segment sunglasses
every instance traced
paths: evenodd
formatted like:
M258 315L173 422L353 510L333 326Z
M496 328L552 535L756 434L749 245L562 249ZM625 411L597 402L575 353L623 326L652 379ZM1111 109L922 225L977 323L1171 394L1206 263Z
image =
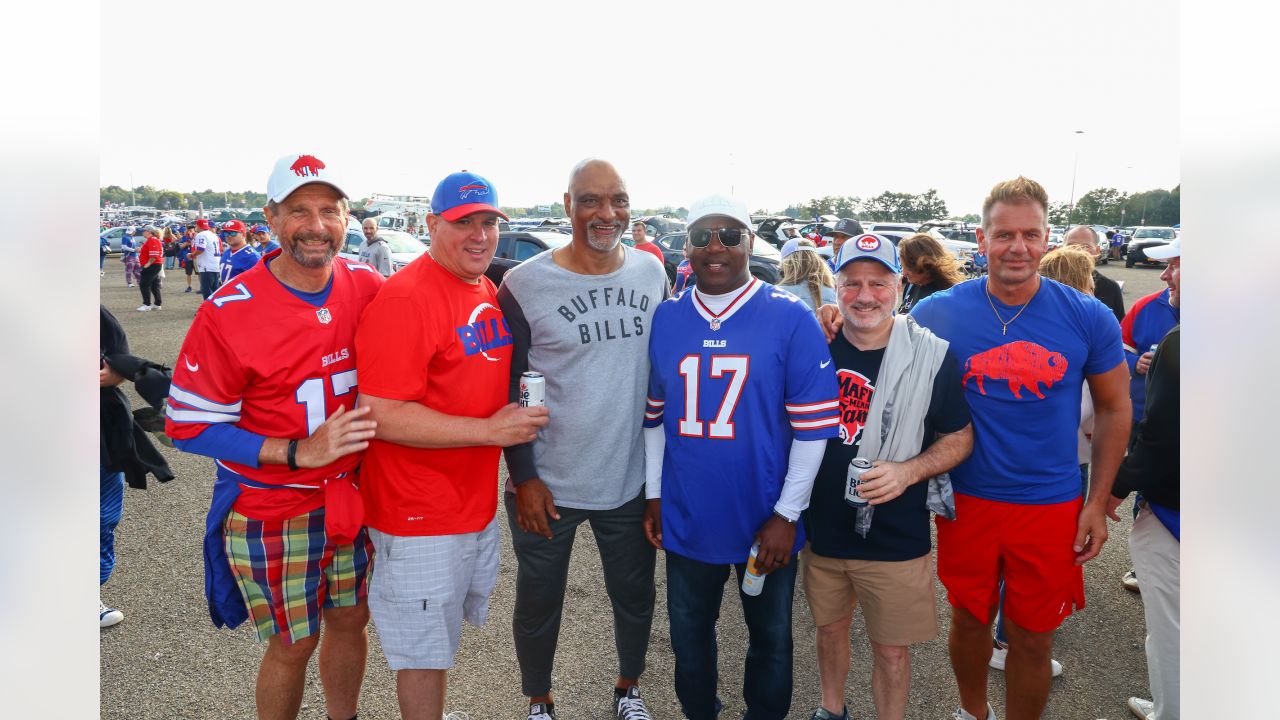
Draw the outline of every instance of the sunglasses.
M688 239L691 246L698 248L704 248L708 246L713 236L717 237L722 245L727 248L739 246L749 232L742 228L710 228L694 230L689 233Z

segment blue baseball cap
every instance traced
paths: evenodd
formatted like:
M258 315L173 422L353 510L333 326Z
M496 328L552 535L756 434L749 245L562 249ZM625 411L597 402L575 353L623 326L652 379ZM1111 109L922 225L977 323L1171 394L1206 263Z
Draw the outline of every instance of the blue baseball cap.
M450 222L455 222L468 215L479 212L492 212L505 219L510 219L498 209L498 198L495 190L490 182L481 176L464 170L449 175L438 184L433 194L431 203L433 214L439 215Z
M895 274L901 274L901 268L899 256L895 245L886 237L872 233L866 233L850 239L842 245L835 262L836 273L852 262L866 259L878 261Z

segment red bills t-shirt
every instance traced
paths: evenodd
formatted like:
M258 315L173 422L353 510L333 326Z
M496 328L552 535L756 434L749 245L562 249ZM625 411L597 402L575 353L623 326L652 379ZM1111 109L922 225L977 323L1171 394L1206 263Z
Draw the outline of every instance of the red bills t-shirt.
M176 360L168 404L165 433L176 439L191 439L213 423L227 422L270 438L308 438L339 406L352 410L357 396L355 338L357 321L382 284L382 277L370 267L335 258L331 290L320 308L301 299L284 287L263 261L226 284L201 305ZM354 452L320 468L290 471L286 465L266 464L256 467L219 459L223 467L252 480L278 487L269 489L244 486L234 506L235 511L257 520L282 520L323 506L323 479L354 470L362 454Z
M496 288L486 277L471 285L444 269L428 253L393 275L365 312L355 338L362 392L379 398L417 402L445 415L487 418L507 403L512 336L496 301ZM393 535L410 536L459 534L481 531L496 513L499 448L493 445L456 448L415 448L374 439L366 451L360 481L368 526Z
M142 267L146 267L151 264L155 263L159 263L163 261L163 246L158 238L152 236L145 241L139 252L139 262Z

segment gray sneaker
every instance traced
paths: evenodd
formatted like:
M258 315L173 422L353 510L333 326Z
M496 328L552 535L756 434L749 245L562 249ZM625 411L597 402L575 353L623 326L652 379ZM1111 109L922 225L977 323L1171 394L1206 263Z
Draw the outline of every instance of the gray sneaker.
M823 707L819 706L809 717L809 720L849 720L846 704L841 715L833 715Z
M1127 702L1128 707L1135 716L1144 720L1154 720L1154 705L1153 701L1135 697L1130 697Z
M614 699L615 720L653 720L639 694L638 686L632 686L627 689L626 694L620 697L615 694Z

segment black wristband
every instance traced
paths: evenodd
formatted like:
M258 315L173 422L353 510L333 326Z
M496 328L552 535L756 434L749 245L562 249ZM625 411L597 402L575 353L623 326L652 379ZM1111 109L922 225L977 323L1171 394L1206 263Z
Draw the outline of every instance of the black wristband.
M288 444L287 459L287 463L290 470L295 471L300 469L296 461L296 453L298 445L298 439L291 439Z

